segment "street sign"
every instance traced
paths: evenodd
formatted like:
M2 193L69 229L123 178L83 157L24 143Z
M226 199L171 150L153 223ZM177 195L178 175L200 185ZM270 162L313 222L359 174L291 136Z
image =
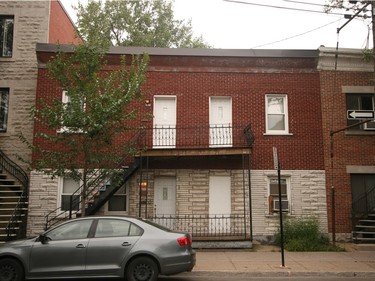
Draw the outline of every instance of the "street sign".
M274 169L277 170L279 169L279 164L278 155L277 148L275 147L273 147L273 153L274 165Z
M347 113L347 118L350 119L373 119L374 117L374 111L368 110L348 110Z

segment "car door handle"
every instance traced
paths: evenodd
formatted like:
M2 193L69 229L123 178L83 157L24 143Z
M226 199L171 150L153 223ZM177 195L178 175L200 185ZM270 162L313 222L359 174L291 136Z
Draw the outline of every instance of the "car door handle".
M85 248L85 245L81 244L79 244L75 247L78 248Z
M122 245L123 246L131 246L131 244L127 242L123 242Z

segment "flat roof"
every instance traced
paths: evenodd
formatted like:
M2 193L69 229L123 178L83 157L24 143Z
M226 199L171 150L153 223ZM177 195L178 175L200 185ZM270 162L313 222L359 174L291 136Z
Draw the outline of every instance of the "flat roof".
M151 56L180 56L203 57L267 57L304 58L317 58L319 55L319 50L306 49L211 49L189 48L164 48L142 47L117 47L112 46L107 53L109 55L138 54L148 53ZM74 45L63 45L43 43L37 43L36 48L36 52L51 52L55 53L60 50L64 52L73 52Z

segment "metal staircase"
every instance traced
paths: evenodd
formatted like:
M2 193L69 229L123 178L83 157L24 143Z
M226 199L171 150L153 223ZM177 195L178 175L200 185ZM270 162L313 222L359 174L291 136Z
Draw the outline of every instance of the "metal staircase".
M23 238L26 236L26 226L28 206L28 184L29 182L27 174L15 163L11 160L0 150L0 243L3 243L7 241Z
M353 202L353 224L352 239L354 243L362 243L375 244L375 186L371 186L363 195Z
M355 226L353 232L353 242L356 243L371 243L371 244L375 243L375 213L371 213L366 216L366 218L360 219L356 225Z
M139 169L141 160L131 156L132 160L126 167L122 167L121 172L116 169L111 171L105 170L97 174L90 180L91 184L87 194L92 194L86 198L85 216L94 215L134 174ZM81 215L82 198L80 194L82 190L82 186L70 195L70 211L62 211L60 206L54 210L53 210L45 217L45 230L64 221ZM113 171L117 171L114 174Z
M122 175L122 177L119 181L117 180L115 184L109 184L105 186L105 189L103 188L99 190L99 196L93 198L93 203L88 206L85 211L86 215L94 215L112 196L125 184L127 180L129 180L138 169L140 166L140 160L135 158L134 162L129 165L124 171ZM109 182L112 183L111 179Z

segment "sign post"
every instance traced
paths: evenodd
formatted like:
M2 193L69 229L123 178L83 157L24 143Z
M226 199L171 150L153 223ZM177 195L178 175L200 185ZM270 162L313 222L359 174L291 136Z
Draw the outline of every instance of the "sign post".
M278 183L279 209L280 229L280 237L281 251L282 267L285 267L284 248L284 242L283 225L282 206L281 186L281 178L280 167L280 163L278 155L277 149L278 148L274 147L273 148L274 167L278 172Z

